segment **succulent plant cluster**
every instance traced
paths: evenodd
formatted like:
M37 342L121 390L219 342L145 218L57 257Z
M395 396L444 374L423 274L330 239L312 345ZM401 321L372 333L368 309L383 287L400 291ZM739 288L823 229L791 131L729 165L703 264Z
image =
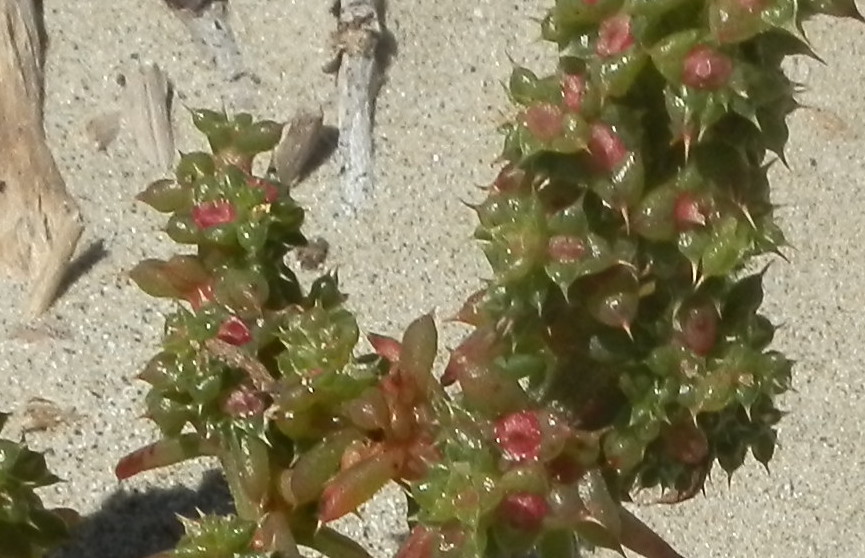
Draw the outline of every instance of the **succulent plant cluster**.
M402 487L408 499L410 532L398 558L494 557L529 551L546 558L576 556L579 540L619 550L624 546L652 558L678 555L621 506L637 489L661 488L664 502L680 502L700 492L716 461L729 476L751 455L766 467L774 454L780 412L775 399L790 387L792 362L771 346L776 327L760 310L765 270L753 266L787 246L775 219L768 178L771 154L783 160L789 113L796 108L796 87L780 69L786 55L812 54L801 30L803 21L818 14L861 18L851 1L839 0L557 0L541 24L543 37L558 46L559 68L547 77L517 66L507 86L516 114L504 127L503 165L477 206L477 234L494 275L468 299L452 320L472 326L439 376L432 370L438 343L434 318L427 314L410 323L400 339L370 334L371 354L359 354L360 328L347 308L335 272L322 275L306 289L287 263L287 252L308 243L302 231L304 214L286 185L254 173L254 158L274 148L282 132L280 123L193 109L193 124L208 138L210 152L185 153L173 177L152 183L138 198L167 216L166 234L189 250L166 260L146 259L130 275L145 293L178 301L166 322L162 347L139 375L148 384L147 415L160 428L162 439L121 459L116 471L119 478L200 456L218 457L236 502L237 517L186 520L187 534L174 553L189 558L233 556L298 556L299 545L339 558L368 556L364 549L327 525L362 506L390 481Z
M68 541L70 525L77 515L69 509L46 509L35 491L59 482L59 478L49 471L43 455L30 449L25 443L0 438L0 558L40 558L59 544ZM9 415L0 412L0 432L5 425Z
M542 22L542 37L558 46L559 64L554 74L540 77L527 68L516 66L506 87L517 113L503 128L502 168L475 209L479 222L476 232L494 276L466 302L456 319L476 328L455 351L443 380L460 384L463 408L494 422L495 429L465 447L481 447L492 454L467 460L476 464L467 476L449 461L446 487L421 504L422 514L432 514L438 501L458 502L461 493L450 490L464 477L485 488L490 474L497 489L515 477L514 487L491 499L507 519L529 534L526 545L546 545L546 537L572 530L598 544L615 548L630 541L611 505L593 514L591 501L628 501L636 489L661 487L665 502L679 502L699 493L716 460L729 477L743 464L748 453L767 467L776 447L776 425L782 416L775 399L790 388L792 362L770 346L777 327L760 312L765 269L753 268L765 255L780 254L787 242L775 219L768 178L773 156L784 161L788 116L796 107L797 85L785 76L780 63L789 55L812 55L801 24L818 13L862 19L851 1L737 0L557 0ZM456 511L444 519L475 528L478 513L469 522ZM588 500L574 488L586 482L596 489ZM566 556L559 547L548 556ZM513 537L502 537L512 549Z

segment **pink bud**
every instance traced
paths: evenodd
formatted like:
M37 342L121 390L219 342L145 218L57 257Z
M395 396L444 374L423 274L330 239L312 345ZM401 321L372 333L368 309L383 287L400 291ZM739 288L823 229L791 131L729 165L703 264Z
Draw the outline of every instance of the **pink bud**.
M626 158L628 151L621 139L608 124L601 122L597 122L591 125L590 136L588 144L588 149L592 159L596 166L607 172L612 172Z
M624 13L622 13L604 20L601 24L599 30L599 34L596 46L596 53L601 57L609 57L618 55L627 50L635 43L634 38L631 32L631 27L630 16Z
M705 356L709 354L715 346L717 338L717 328L718 316L713 306L709 305L693 308L688 310L682 324L682 338L686 346L695 353L701 356Z
M685 56L682 78L684 84L697 89L710 90L716 90L726 85L732 73L733 67L733 61L726 55L706 45L697 45Z
M548 255L553 261L561 263L571 262L579 260L585 254L585 246L582 240L576 237L565 235L557 235L550 238L548 242L547 251Z
M693 194L689 192L683 192L676 198L673 211L674 215L674 219L679 230L686 230L696 225L703 226L706 224L706 218L701 207L699 202Z
M499 419L495 425L495 435L497 443L508 458L518 461L538 459L541 447L542 437L540 422L536 414L530 410L525 410L507 415Z
M549 506L545 498L537 494L523 492L507 495L500 504L498 510L511 525L521 530L528 531L537 531L542 525L545 518L549 512Z
M564 103L567 108L575 112L580 112L582 105L585 88L585 79L583 75L569 74L564 76L562 88Z
M522 116L523 123L536 138L542 142L550 142L558 138L563 132L563 115L560 108L548 103L531 106L525 111Z
M229 394L222 404L222 410L227 414L233 417L244 418L259 415L264 411L266 405L263 396L246 385L242 385Z
M223 322L218 330L217 337L223 341L232 345L239 346L248 343L251 339L251 334L249 329L243 321L236 317L232 316Z
M228 200L218 200L214 201L204 202L193 207L191 214L194 222L197 227L201 229L205 229L230 223L234 221L236 217L236 212L234 206Z

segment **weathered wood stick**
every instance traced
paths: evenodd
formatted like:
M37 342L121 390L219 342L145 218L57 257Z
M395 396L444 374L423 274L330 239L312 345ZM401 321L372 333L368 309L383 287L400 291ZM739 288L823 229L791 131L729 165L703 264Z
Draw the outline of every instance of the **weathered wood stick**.
M128 107L126 119L129 128L134 137L143 157L149 162L155 172L161 175L172 168L176 157L173 128L169 112L169 80L156 64L146 63L138 66L130 72L126 92Z
M376 0L342 0L339 5L337 34L335 38L338 51L337 58L324 70L333 72L338 68L338 85L339 107L338 125L339 131L338 148L342 174L341 193L342 211L345 215L354 216L363 204L373 196L375 187L373 155L372 121L374 86L377 82L380 70L377 66L376 52L382 31Z
M43 46L40 40L35 0L0 0L0 266L12 276L27 277L31 286L24 310L28 318L32 318L42 313L52 304L84 227L78 205L68 192L46 140L43 119Z
M247 69L230 23L228 0L162 0L184 24L192 37L200 46L226 81L236 86L239 98L238 103L243 106L249 105L253 98L258 78Z

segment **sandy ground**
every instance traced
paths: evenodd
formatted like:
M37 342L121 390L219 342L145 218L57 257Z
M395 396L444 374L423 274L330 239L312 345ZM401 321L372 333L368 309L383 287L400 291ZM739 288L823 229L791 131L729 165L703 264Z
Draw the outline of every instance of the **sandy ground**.
M24 334L13 304L21 295L16 285L2 284L0 322L0 408L16 412L19 427L26 401L33 397L48 398L70 413L65 422L27 437L33 446L48 451L50 464L67 482L45 492L49 503L76 507L89 518L78 542L60 554L63 558L137 558L170 545L178 530L173 514L225 510L226 493L205 462L141 476L120 486L112 474L117 458L153 438L152 427L139 417L146 385L131 378L156 349L164 308L125 279L124 273L141 258L166 255L172 244L156 232L162 217L133 201L133 196L157 174L140 162L134 142L126 129L104 154L96 151L83 132L87 118L118 106L122 89L117 80L136 58L157 62L175 83L179 150L203 148L184 115L183 105L219 107L223 85L179 24L158 1L44 0L49 46L47 57L47 132L68 186L81 203L88 225L80 247L88 250L90 263L45 318ZM781 442L770 476L751 460L729 487L720 473L704 496L674 508L636 510L689 557L859 557L865 554L865 523L860 468L865 462L862 365L865 252L861 223L862 135L865 29L848 22L817 21L809 27L816 48L828 64L794 60L789 69L813 87L802 98L819 109L799 112L791 121L790 170L775 168L775 194L796 252L769 273L768 309L773 319L787 323L776 344L799 362L795 377L798 390L783 402L793 413L782 423ZM494 129L507 107L499 82L509 75L508 55L541 71L555 62L532 20L549 1L427 0L423 2L391 2L388 23L399 50L379 98L376 127L378 183L377 199L355 220L335 219L337 166L327 162L296 193L309 212L308 232L325 236L333 245L328 263L337 267L365 330L396 334L415 316L432 308L451 312L487 272L476 246L469 241L475 218L460 202L478 197L475 187L489 181L500 141ZM328 58L327 39L334 24L324 2L296 0L232 0L235 28L247 65L262 78L254 111L261 117L286 118L303 104L323 103L328 125L335 120L335 83L320 68ZM353 518L343 523L379 557L393 556L402 527L402 503L383 496L363 510L364 521ZM445 343L461 332L444 327Z

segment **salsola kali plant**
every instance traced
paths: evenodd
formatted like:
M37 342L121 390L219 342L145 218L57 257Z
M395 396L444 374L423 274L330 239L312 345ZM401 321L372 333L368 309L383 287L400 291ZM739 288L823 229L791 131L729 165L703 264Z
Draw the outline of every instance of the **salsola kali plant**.
M118 478L203 455L218 457L235 500L237 516L184 519L188 531L174 553L182 557L297 556L301 545L338 558L367 557L366 550L331 527L329 523L356 510L392 481L407 494L410 531L398 558L511 556L526 552L549 558L577 556L579 542L661 558L679 555L622 506L639 489L661 488L663 502L678 503L699 493L716 461L729 476L743 464L748 453L765 466L773 456L780 412L774 400L790 387L792 362L770 347L776 327L760 311L764 270L753 268L761 257L781 253L786 241L774 218L768 180L771 153L783 160L787 115L796 108L795 86L780 66L786 55L811 54L801 24L816 14L861 18L850 0L558 0L542 22L542 35L558 47L559 67L545 78L517 66L507 86L516 114L504 128L502 168L475 209L479 222L476 233L494 274L452 319L474 328L454 350L441 376L432 372L438 341L432 315L413 320L400 339L368 334L374 354L358 354L359 326L345 306L335 273L326 273L304 289L286 262L286 252L307 242L301 230L304 214L284 185L253 173L254 157L273 148L282 132L278 123L193 109L193 124L208 137L211 151L184 154L173 178L152 183L138 198L169 216L165 232L190 251L170 259L142 261L130 274L146 293L179 301L166 323L162 349L139 375L152 386L145 404L164 438L120 460Z
M40 488L50 486L61 480L48 470L43 454L31 450L25 443L0 438L0 558L40 558L60 544L68 540L71 526L79 519L74 511L63 508L47 509L36 492ZM5 425L10 415L0 412L0 432Z

